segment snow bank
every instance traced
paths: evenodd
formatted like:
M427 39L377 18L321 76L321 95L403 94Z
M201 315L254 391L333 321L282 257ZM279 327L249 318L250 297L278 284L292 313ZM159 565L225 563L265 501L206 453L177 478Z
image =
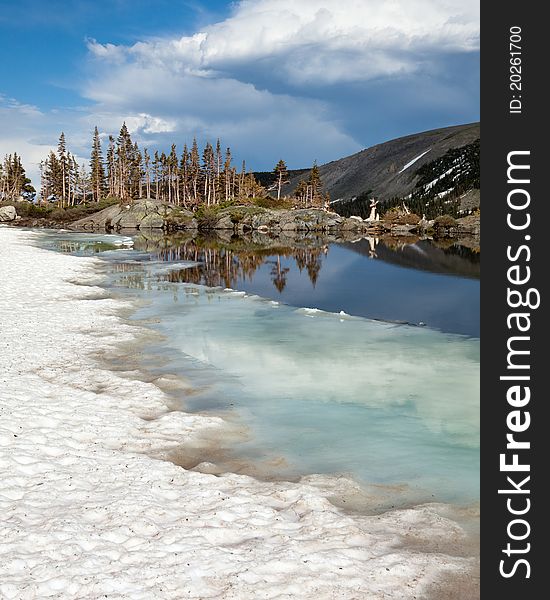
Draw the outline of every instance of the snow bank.
M403 172L415 163L421 158L427 154L431 149L430 147L429 149L420 154L404 165L398 174L402 173Z
M54 253L31 246L36 234L0 227L0 307L1 337L0 468L2 480L0 491L0 598L61 598L223 598L232 599L279 598L426 598L431 584L443 575L454 577L471 569L472 559L451 556L450 547L459 547L466 537L463 530L433 505L369 516L352 516L344 513L325 497L352 484L311 478L298 483L264 483L235 473L219 477L186 470L156 458L205 431L224 427L220 419L168 411L164 394L156 386L106 370L96 358L103 353L134 347L145 331L126 324L119 315L128 303L104 298L104 290L95 286L99 260Z

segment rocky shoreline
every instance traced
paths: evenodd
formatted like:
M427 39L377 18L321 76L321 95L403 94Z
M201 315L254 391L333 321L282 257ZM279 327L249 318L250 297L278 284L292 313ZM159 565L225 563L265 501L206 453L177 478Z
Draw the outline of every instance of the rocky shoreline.
M240 235L253 232L279 235L292 232L321 233L328 235L397 236L426 235L441 237L480 236L480 216L470 216L448 222L397 220L375 220L363 219L357 216L345 217L333 212L317 208L295 209L270 209L252 205L234 205L227 207L203 207L194 212L175 205L146 200L140 200L128 205L116 204L76 221L50 220L42 218L19 218L11 220L11 224L29 227L62 227L77 231L114 232L125 230L147 231L156 230L171 233L179 231L224 231Z
M270 209L247 205L237 205L224 208L206 208L193 212L174 205L157 203L149 200L143 200L130 205L116 205L70 224L69 228L77 230L106 231L160 229L167 232L183 230L200 230L231 231L237 234L253 232L267 233L298 232L320 232L324 233L351 232L373 235L391 234L396 235L405 235L437 229L437 223L433 221L405 224L381 220L366 220L354 216L347 218L333 212L316 208L281 210ZM479 217L466 217L438 230L437 233L444 236L468 235L479 236Z

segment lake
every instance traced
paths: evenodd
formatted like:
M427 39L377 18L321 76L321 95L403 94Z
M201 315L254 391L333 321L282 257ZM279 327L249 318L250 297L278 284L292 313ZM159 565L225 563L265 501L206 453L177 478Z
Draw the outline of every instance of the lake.
M42 244L53 249L82 255L95 254L103 259L107 276L105 285L112 293L144 301L131 318L143 321L162 334L162 341L150 346L143 358L142 368L157 375L176 375L185 379L190 387L173 393L182 411L220 413L244 434L222 442L212 456L181 456L181 463L189 469L209 460L228 470L249 471L260 476L291 478L310 473L347 474L366 486L375 485L394 490L402 503L437 500L467 505L479 499L479 247L444 241L389 239L336 240L314 236L276 238L258 235L243 238L224 236L105 235L42 231Z

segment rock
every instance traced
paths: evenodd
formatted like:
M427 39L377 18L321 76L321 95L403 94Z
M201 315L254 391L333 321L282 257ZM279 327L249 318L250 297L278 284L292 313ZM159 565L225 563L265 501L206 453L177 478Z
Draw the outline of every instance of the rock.
M192 212L183 208L175 207L168 211L167 215L164 219L165 226L167 230L190 229L197 229L198 224Z
M357 231L363 229L364 225L363 220L356 217L351 217L346 219L342 225L342 229L348 231L353 230Z
M117 204L70 224L70 229L87 229L107 231L125 229L164 229L168 230L190 228L196 229L197 223L191 212L175 206L150 200L140 200L130 204L123 205Z
M14 206L4 206L0 208L0 222L9 222L13 221L17 219L17 214L16 210Z
M279 228L285 231L326 231L330 228L337 227L343 223L344 219L335 213L330 212L320 209L311 208L313 209L301 209L286 211L277 215L279 223Z
M67 226L72 229L103 230L103 231L108 230L111 228L113 220L116 220L120 216L121 208L118 204L109 207L89 216L83 218Z
M236 223L232 219L230 214L225 214L216 222L215 229L226 230L231 230L235 229Z
M139 223L139 229L150 229L152 228L157 229L161 229L164 227L165 221L161 215L157 213L149 213L144 216Z
M278 216L277 215L277 211L265 210L264 212L253 215L251 219L251 225L254 230L274 230L272 229L278 230L280 229Z
M411 225L395 224L396 225L392 225L391 230L392 234L397 235L406 235L410 233L415 230L416 230L416 226L415 225Z
M116 229L138 229L142 219L145 217L145 213L138 216L132 213L128 212L127 214L122 213L113 223L116 227Z
M177 231L182 230L214 230L241 233L251 232L274 233L280 235L284 232L322 233L326 235L332 233L351 236L362 233L378 234L385 230L397 235L405 235L415 229L416 225L377 221L372 222L366 221L357 216L346 218L332 212L317 208L282 210L268 209L252 205L233 206L218 210L213 207L199 212L197 216L188 210L174 205L148 200L141 200L129 205L115 205L73 223L69 228L107 231L124 229ZM461 232L479 231L479 218L476 223L464 222L461 226Z
M480 220L479 216L475 215L471 215L457 220L459 233L471 235L476 236L480 236Z

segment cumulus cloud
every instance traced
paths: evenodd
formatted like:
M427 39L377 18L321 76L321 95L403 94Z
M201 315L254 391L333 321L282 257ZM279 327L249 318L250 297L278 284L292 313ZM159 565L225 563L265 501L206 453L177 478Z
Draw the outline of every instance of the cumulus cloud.
M444 70L442 57L475 52L479 46L479 5L473 0L351 0L346 3L334 0L241 0L226 20L213 24L194 34L178 38L141 41L131 46L121 46L89 40L88 46L94 67L94 76L84 85L83 94L96 103L96 114L109 127L115 118L125 118L145 143L162 143L163 134L170 132L188 140L193 134L201 138L224 137L248 155L255 149L263 148L264 165L283 155L295 166L303 166L315 158L322 162L357 151L364 146L362 126L357 123L358 106L373 104L373 98L363 100L370 82L403 80L403 86L413 84L412 78ZM341 114L343 98L354 98L353 120ZM133 126L146 113L152 122L168 124L163 128ZM451 93L442 101L451 103L455 94ZM383 96L378 88L376 102Z
M412 72L420 68L431 55L452 52L471 52L479 49L479 3L474 0L350 0L344 3L339 0L244 0L236 5L233 15L224 21L207 27L204 31L177 39L140 42L127 48L94 42L88 47L96 57L119 62L125 52L127 59L180 72L225 73L253 61L261 61L274 66L270 76L291 81L297 85L357 81Z
M205 140L213 141L218 137L238 151L239 158L246 158L254 169L278 160L283 156L290 162L300 166L305 162L330 160L335 153L344 154L358 151L362 146L350 136L344 133L329 119L326 107L322 101L290 96L257 89L254 85L233 79L218 77L203 78L187 72L175 73L171 70L143 64L130 63L120 66L106 68L86 85L83 93L95 103L93 112L86 117L88 129L95 120L103 129L114 130L125 120L131 132L141 145L167 145L176 141L180 147L196 136L202 144Z
M181 37L146 39L128 46L87 39L88 63L83 70L86 79L77 81L78 91L89 103L82 110L62 111L64 115L42 114L34 107L15 104L3 107L17 120L31 160L37 162L38 151L55 142L62 128L74 152L87 157L93 126L98 125L104 136L117 133L123 120L140 146L167 150L174 141L180 148L196 135L200 143L222 137L222 144L231 146L239 160L245 158L252 169L269 169L282 157L294 168L309 166L315 158L321 163L348 155L366 146L415 131L477 119L479 24L479 3L475 0L308 0L242 0L235 4L228 18Z

